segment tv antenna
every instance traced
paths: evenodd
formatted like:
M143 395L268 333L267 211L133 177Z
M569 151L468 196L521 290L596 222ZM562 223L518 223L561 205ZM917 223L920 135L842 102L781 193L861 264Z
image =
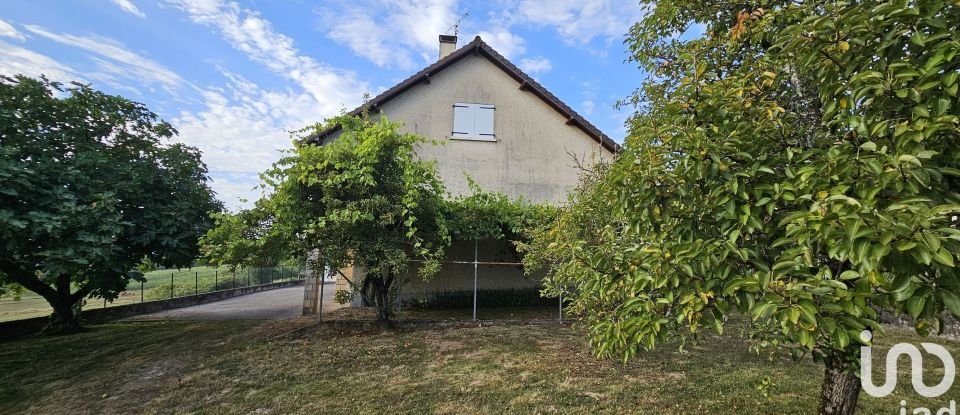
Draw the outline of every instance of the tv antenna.
M465 12L456 22L456 23L451 26L445 33L449 33L452 29L454 36L458 36L459 32L459 26L464 19L469 15L469 12Z

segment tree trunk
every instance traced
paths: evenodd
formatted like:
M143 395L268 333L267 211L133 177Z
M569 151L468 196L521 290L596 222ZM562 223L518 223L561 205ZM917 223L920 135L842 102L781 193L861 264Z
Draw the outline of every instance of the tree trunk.
M46 335L63 335L76 333L82 331L77 314L79 307L74 307L75 304L68 298L59 298L55 299L47 299L54 311L48 324L41 332Z
M393 314L393 309L390 296L390 292L394 279L393 274L389 274L376 277L368 276L367 278L373 291L372 295L376 309L377 321L384 326L389 327Z
M389 298L389 288L382 277L374 279L374 295L378 321L383 322L389 321L391 317L391 310Z
M824 362L825 370L821 393L819 415L854 415L861 387L861 382L855 371L854 357L837 352L829 352Z
M53 286L40 280L29 270L18 268L0 259L0 267L9 279L38 294L46 300L54 311L48 324L42 331L43 334L69 334L78 332L82 330L78 318L79 309L78 305L91 291L90 286L81 287L76 293L71 293L71 284L69 275L62 275L56 278Z

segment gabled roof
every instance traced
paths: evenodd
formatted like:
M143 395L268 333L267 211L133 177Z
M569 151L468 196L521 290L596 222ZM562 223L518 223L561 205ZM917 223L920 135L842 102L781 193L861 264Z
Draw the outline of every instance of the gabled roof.
M609 151L616 153L621 150L621 146L572 109L541 85L497 52L478 36L474 40L457 50L375 97L362 106L347 114L355 116L360 114L364 108L374 111L390 100L422 82L429 83L431 77L454 64L469 55L484 56L519 83L519 89L531 92L567 119L567 124L575 126L579 128ZM338 125L308 138L306 142L315 143L340 130Z

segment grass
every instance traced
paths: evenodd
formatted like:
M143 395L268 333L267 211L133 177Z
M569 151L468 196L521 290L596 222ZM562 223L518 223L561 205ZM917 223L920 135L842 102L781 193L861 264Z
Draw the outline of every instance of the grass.
M366 332L319 330L296 337L278 335L311 323L304 319L280 322L143 322L94 326L92 331L69 337L35 338L0 345L0 413L190 413L213 414L254 413L432 413L436 414L487 413L666 413L806 414L815 412L821 374L821 368L809 360L798 362L765 359L747 351L744 341L734 336L715 337L683 354L668 345L626 364L593 358L581 334L564 326L506 326ZM903 369L895 394L882 400L863 395L858 413L899 413L899 399L907 399L911 408L921 405L935 409L960 396L960 384L938 399L920 399L909 386L909 371ZM892 331L878 339L877 355L896 341L917 342L922 340L904 332ZM960 357L960 343L943 339L933 339ZM938 382L937 369L927 358L927 383ZM767 397L756 387L766 379L774 381Z
M146 280L143 286L143 300L147 301L171 298L171 276L173 277L172 294L177 297L212 291L267 283L296 277L299 270L293 267L252 269L240 269L235 274L224 268L202 266L180 270L157 270L145 274ZM45 316L53 312L48 303L40 296L28 291L18 301L9 296L0 297L0 322ZM130 281L125 292L121 292L119 297L112 302L107 302L107 307L132 303L141 301L141 283L136 281ZM85 309L104 307L104 300L92 298L88 300Z

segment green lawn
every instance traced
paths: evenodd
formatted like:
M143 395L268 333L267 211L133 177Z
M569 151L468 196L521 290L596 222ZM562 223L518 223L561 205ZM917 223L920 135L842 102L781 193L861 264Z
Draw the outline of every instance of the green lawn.
M582 337L571 328L556 326L500 326L473 328L407 330L385 333L319 331L293 337L280 335L310 322L303 319L283 322L143 322L94 326L92 331L69 337L35 338L0 345L0 413L74 414L79 413L199 413L208 414L367 413L463 414L488 413L653 413L806 414L815 412L821 369L809 360L798 363L767 359L748 352L743 340L732 336L710 338L706 344L681 353L669 346L643 355L627 364L593 358ZM901 370L901 379L895 394L885 399L862 397L859 414L898 414L900 398L912 405L942 406L950 399L960 399L960 384L938 399L921 399L910 389L907 370ZM922 340L894 330L880 339L876 354L894 342ZM935 338L956 356L960 356L960 343ZM936 367L928 360L927 384L939 381ZM757 387L766 379L773 381L767 397Z
M299 270L294 267L282 267L251 269L240 269L235 274L226 269L202 266L180 270L159 270L150 272L145 275L146 281L143 285L142 298L147 301L170 298L172 293L175 297L250 285L257 285L297 277ZM28 291L19 301L8 296L0 297L0 321L8 321L49 315L52 311L46 301L40 296ZM132 280L127 286L127 290L121 293L119 298L106 304L107 307L141 301L141 283ZM103 299L89 299L84 309L104 307ZM171 292L171 275L173 283Z

